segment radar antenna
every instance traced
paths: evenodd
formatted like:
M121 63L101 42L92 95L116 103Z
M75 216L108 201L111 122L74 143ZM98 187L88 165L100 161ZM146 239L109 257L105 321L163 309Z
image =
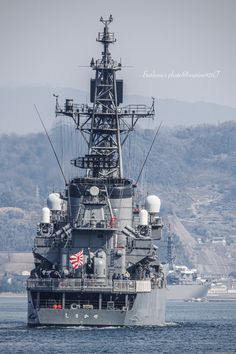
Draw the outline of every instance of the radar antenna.
M154 104L154 99L151 106L141 105L129 105L124 107L120 107L123 101L123 81L116 78L117 71L121 70L122 64L112 59L109 49L109 45L117 42L113 33L109 31L109 26L113 19L111 14L108 20L100 19L104 26L103 31L98 33L97 41L101 43L103 47L101 59L91 60L90 66L95 72L95 78L91 79L90 84L90 100L92 107L85 104L74 104L72 99L67 99L63 108L59 106L58 100L56 97L56 115L63 115L71 117L76 124L78 130L80 131L88 146L88 152L85 156L76 158L72 162L73 165L86 170L87 177L96 178L123 178L122 146L140 118L153 118L155 113Z

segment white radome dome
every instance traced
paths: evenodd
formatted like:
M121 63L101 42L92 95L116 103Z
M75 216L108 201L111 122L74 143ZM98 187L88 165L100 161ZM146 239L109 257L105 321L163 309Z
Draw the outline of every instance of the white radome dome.
M146 210L150 213L159 213L161 205L161 201L159 197L155 195L148 195L146 198L146 204L145 202Z
M142 226L147 226L148 224L148 211L145 209L141 209L139 213L139 217L140 219L139 224Z
M48 207L44 207L43 209L42 207L42 216L41 221L42 223L46 223L49 224L50 222L50 211Z
M58 193L53 193L49 194L49 195L47 199L47 205L50 210L55 211L60 211L62 208L62 201L60 197L60 194Z

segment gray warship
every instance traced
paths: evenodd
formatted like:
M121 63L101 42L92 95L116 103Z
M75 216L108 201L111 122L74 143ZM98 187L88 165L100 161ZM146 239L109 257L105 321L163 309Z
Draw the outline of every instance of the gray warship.
M86 104L75 104L72 99L66 99L64 106L60 106L56 95L56 116L70 117L74 122L79 134L83 137L88 147L88 153L71 161L73 165L85 171L83 176L76 176L66 183L64 193L53 192L48 196L47 207L42 208L42 218L37 227L37 234L35 238L33 252L35 266L27 282L28 304L28 326L46 325L81 326L129 326L162 325L165 321L166 288L165 279L154 242L161 238L163 225L160 215L160 199L154 195L148 195L143 208L138 205L136 197L136 184L130 179L123 176L122 147L140 118L146 119L154 117L154 99L150 107L143 105L128 105L122 108L123 98L123 80L117 79L116 74L122 67L121 63L113 60L109 50L109 45L115 42L114 33L109 31L109 26L113 19L111 15L108 20L100 19L104 27L102 32L98 33L97 41L103 45L102 59L91 60L90 67L95 71L95 77L90 82L90 107Z
M189 268L185 265L176 265L174 262L175 257L173 255L173 243L171 233L169 232L167 240L167 269L166 273L167 289L167 301L193 301L197 299L202 299L206 298L209 289L212 283L207 279L202 278L198 273L197 268Z

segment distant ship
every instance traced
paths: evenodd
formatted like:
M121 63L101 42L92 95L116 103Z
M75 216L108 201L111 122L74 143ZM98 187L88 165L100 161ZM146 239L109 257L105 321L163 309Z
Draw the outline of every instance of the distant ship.
M160 215L160 199L154 195L147 195L144 208L140 208L137 204L134 181L123 176L122 146L140 118L152 118L154 114L154 100L152 106L138 105L119 106L123 100L123 80L116 79L116 73L121 69L122 65L113 60L109 51L109 45L115 42L114 34L110 32L108 27L112 20L111 15L108 20L100 19L105 28L98 35L97 41L103 45L102 58L97 60L92 59L90 65L95 73L95 78L90 81L90 96L91 106L84 104L74 104L73 99L67 99L64 106L60 106L56 95L56 115L69 117L73 120L78 131L88 145L88 153L71 161L74 166L86 170L82 176L77 175L69 181L65 180L65 193L54 192L49 195L46 206L42 211L42 218L38 226L33 252L35 266L27 282L28 300L28 322L30 326L46 325L123 326L159 325L165 323L166 283L155 245L153 241L161 238L163 224Z
M222 277L222 278L212 282L210 290L208 291L208 295L207 300L210 301L236 301L236 283L235 279L227 277Z
M206 279L201 278L198 273L197 269L193 268L189 269L186 265L178 265L174 264L173 260L172 249L172 237L169 231L167 242L167 269L166 273L167 285L167 300L192 300L206 298L208 291L210 287L211 283Z
M173 265L173 269L168 271L167 280L167 300L191 300L198 299L206 297L211 284L208 280L202 279L199 275L198 277L197 269L189 269L187 266Z

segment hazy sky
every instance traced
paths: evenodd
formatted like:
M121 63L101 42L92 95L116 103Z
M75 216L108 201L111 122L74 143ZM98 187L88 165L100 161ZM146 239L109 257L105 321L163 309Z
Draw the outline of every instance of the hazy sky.
M123 1L105 0L93 1L71 0L0 0L0 40L1 44L0 67L1 86L32 86L73 87L88 91L88 81L91 69L78 67L90 63L91 57L99 58L101 46L95 40L98 31L103 30L99 20L100 16L107 17L112 13L114 20L110 28L116 34L117 42L111 49L114 58L122 58L122 64L133 67L123 69L122 76L126 78L125 89L126 94L135 94L165 98L172 98L188 101L207 101L236 107L235 95L236 79L235 69L236 57L235 41L236 31L236 1L232 0L130 0Z

